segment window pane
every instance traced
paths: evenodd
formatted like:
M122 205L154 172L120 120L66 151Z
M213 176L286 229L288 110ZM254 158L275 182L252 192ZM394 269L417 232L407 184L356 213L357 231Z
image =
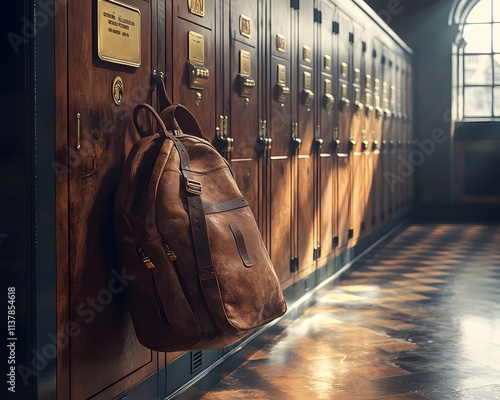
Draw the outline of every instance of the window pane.
M492 87L466 87L464 90L464 113L465 117L491 117L492 97Z
M500 52L500 23L497 23L493 25L493 41L494 39L493 46L493 51L496 52Z
M498 1L493 1L493 20L496 22L500 22L500 2L497 0Z
M470 56L464 56L464 85L492 85L492 74L491 55L472 55Z
M494 77L495 84L496 84L500 85L500 54L496 54L495 56L494 54L494 73L495 79Z
M492 49L491 42L491 24L480 24L478 25L465 25L464 30L464 38L467 43L464 50L467 53L491 53Z
M467 17L466 23L479 22L491 22L492 15L491 4L491 0L482 0L474 7Z
M494 114L496 117L500 117L500 87L495 87L494 92Z

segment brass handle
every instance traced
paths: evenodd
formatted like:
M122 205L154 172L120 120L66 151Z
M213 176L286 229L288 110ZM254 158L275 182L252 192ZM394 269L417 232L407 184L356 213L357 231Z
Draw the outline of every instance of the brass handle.
M309 89L304 89L302 93L302 99L304 107L309 111L314 100L315 94L314 96L314 92Z
M354 148L356 145L356 140L352 139L350 139L348 143L348 151L351 152Z
M268 137L266 137L267 129L267 121L265 120L260 120L259 133L256 143L256 148L258 151L271 150L272 146L272 138Z
M364 151L368 150L369 143L368 140L363 140L362 143L362 150Z
M376 107L375 112L376 110L376 117L377 119L381 118L384 114L384 112L382 108L380 107Z
M383 111L384 115L384 119L390 119L392 115L391 111L387 108L386 107Z
M321 126L317 124L315 132L314 143L316 146L318 150L322 148L324 141L321 137Z
M348 98L344 97L342 97L340 101L341 112L342 111L346 111L350 104L350 100Z
M298 137L298 123L294 122L296 123L292 123L292 143L294 146L294 150L299 150L302 144L302 140Z
M79 113L76 114L77 122L77 139L76 150L79 151L80 151L81 147L81 114Z
M355 104L356 110L356 114L358 114L359 115L364 107L363 103L359 101L356 101Z
M219 120L219 127L216 128L216 148L221 152L225 152L229 153L233 150L234 146L234 138L228 136L228 117L220 115Z
M334 96L330 93L325 93L323 103L324 101L324 106L327 112L330 112L333 106L334 102Z
M373 140L372 146L372 150L376 150L377 149L379 145L379 141L377 140Z
M373 111L374 107L372 106L373 105L367 104L365 106L365 112L367 117L370 117Z

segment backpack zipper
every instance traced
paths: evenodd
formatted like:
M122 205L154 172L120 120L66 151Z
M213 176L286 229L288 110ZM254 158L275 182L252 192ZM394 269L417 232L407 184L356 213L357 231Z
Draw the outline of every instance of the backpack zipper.
M169 321L166 315L160 295L158 289L154 275L152 269L151 271L151 280L155 299L159 308L159 310L160 318L165 325L170 325Z
M147 256L142 248L138 248L137 251L139 255L142 259L143 263L145 264L148 269L152 269L156 267L155 266L154 264L148 256Z
M163 242L163 245L165 249L167 257L168 257L171 262L174 262L176 259L177 261L177 257L174 253L169 247L166 242Z

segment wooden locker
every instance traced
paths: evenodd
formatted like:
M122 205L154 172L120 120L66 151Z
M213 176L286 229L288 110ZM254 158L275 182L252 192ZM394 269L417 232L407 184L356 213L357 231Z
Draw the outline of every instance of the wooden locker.
M404 76L404 71L401 64L401 56L398 51L396 55L395 73L396 77L395 82L391 88L391 106L392 114L396 128L396 150L394 171L399 178L398 182L397 197L394 208L395 218L401 216L403 208L403 199L405 190L405 183L408 177L406 169L402 169L405 163L403 160L407 160L407 159L404 153L404 132L401 108L401 89Z
M317 97L315 85L316 72L315 67L315 46L314 33L316 28L315 17L315 11L313 0L300 1L300 6L295 14L293 32L296 37L293 42L292 65L292 75L295 81L292 83L292 87L297 89L293 92L294 98L293 127L292 134L294 139L302 141L297 147L294 160L296 164L295 174L297 202L296 216L297 230L297 254L299 269L296 279L300 279L312 273L315 265L316 235L316 210L315 191L317 175L316 163L318 150L315 146L315 116Z
M172 32L166 31L167 44L166 57L165 63L173 102L185 105L197 118L204 133L211 142L215 136L215 129L218 123L217 107L221 100L222 94L220 87L220 62L216 62L219 49L216 45L217 39L215 25L216 7L221 5L217 2L206 2L178 0L173 0L171 12L172 22ZM170 22L166 25L166 29L170 28Z
M394 200L396 196L398 183L395 177L394 164L396 150L395 141L395 129L390 108L390 98L391 94L390 89L394 79L393 55L390 49L386 46L384 46L382 57L382 70L381 93L381 97L383 114L382 133L384 145L383 157L384 183L384 196L383 215L385 222L390 221L393 217Z
M131 147L139 138L132 120L133 109L138 102L150 102L150 75L155 63L151 21L156 17L152 3L136 0L130 0L127 6L105 1L89 2L68 2L65 13L57 13L56 18L62 46L56 46L56 57L60 74L56 75L58 121L67 121L66 127L60 122L57 137L59 155L66 153L67 174L58 174L58 236L66 232L68 239L58 238L60 246L66 241L66 249L58 247L58 338L63 338L58 361L58 396L67 399L110 399L157 371L157 353L142 347L138 342L124 301L123 290L134 277L123 273L115 251L113 213L114 191L118 183L122 166ZM116 37L121 46L130 46L127 51L116 53L113 44ZM71 43L67 50L62 43Z
M267 50L265 59L266 85L264 96L267 102L266 107L266 118L263 118L257 146L265 151L264 169L265 173L264 182L264 205L266 209L268 231L266 236L271 259L284 290L294 282L291 270L298 268L295 246L296 242L296 231L293 229L296 203L293 194L296 190L292 179L293 153L291 148L292 100L294 93L291 87L292 78L291 71L291 49L293 45L291 30L292 10L288 1L284 0L279 0L267 3L266 31L268 36L264 46Z
M349 242L349 246L352 247L356 245L361 235L362 228L364 225L364 185L363 152L362 146L364 126L364 90L362 76L364 76L365 67L364 62L362 40L363 29L359 23L353 21L353 41L352 66L353 66L351 83L352 109L350 129L351 133L350 137L351 143L349 149L350 158L351 218L350 227L352 231L352 236Z
M259 70L261 63L261 54L262 50L259 44L260 34L259 25L260 21L258 3L239 0L224 4L223 15L229 15L225 22L222 38L223 60L223 70L228 72L223 80L223 89L224 93L221 111L219 117L217 136L214 140L215 146L230 160L238 185L249 202L252 210L262 230L263 226L263 217L261 199L262 177L261 160L262 152L256 149L256 144L259 132L259 117L261 113L261 101L262 75Z
M350 91L352 75L352 29L351 20L348 15L339 10L339 31L337 75L338 77L338 138L340 142L337 154L338 194L337 209L339 244L339 250L342 251L347 248L351 226L351 178L349 152L351 140L351 95Z
M387 145L383 136L382 130L383 114L381 95L382 64L381 59L382 46L379 40L373 40L373 46L372 59L373 65L373 97L374 101L373 105L374 109L373 116L373 130L374 148L372 160L373 160L374 180L375 191L374 212L374 228L381 228L385 222L384 203L386 184L384 176L384 154L387 150Z
M317 115L319 126L319 137L322 141L322 146L318 145L320 153L319 157L318 186L317 190L319 218L317 247L321 250L318 256L318 266L322 267L331 262L335 254L335 239L337 235L336 203L337 197L336 189L337 185L336 168L336 159L334 137L334 130L336 114L336 77L334 80L334 64L337 59L334 52L333 40L335 36L333 30L333 24L336 20L335 9L329 1L323 0L318 3L321 14L321 22L318 34L316 57L317 61L317 93L318 97L317 108Z
M373 91L373 40L367 28L364 32L363 36L364 50L363 55L365 67L364 73L361 78L363 80L364 94L363 126L362 143L363 159L364 181L364 197L363 201L364 215L364 225L363 236L366 236L372 232L374 224L374 213L375 191L374 178L373 157L375 149L374 146L374 119L375 121L373 102L374 102Z

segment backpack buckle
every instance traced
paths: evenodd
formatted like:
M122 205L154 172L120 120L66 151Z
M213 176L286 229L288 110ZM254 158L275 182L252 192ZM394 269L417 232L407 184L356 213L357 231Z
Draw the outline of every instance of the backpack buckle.
M202 183L197 181L186 178L185 179L185 187L187 192L196 195L200 195L201 197L202 191Z

